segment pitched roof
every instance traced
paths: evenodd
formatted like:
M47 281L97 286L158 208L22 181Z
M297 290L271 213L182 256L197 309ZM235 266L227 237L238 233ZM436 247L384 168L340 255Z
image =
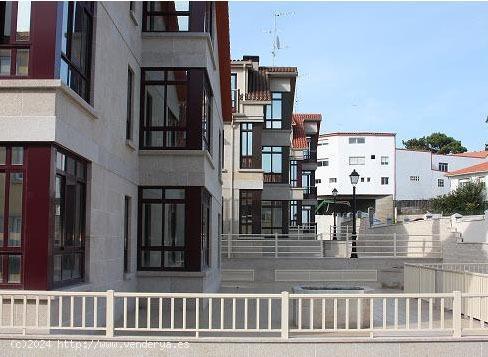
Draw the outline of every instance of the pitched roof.
M471 166L458 170L447 173L447 176L455 176L467 174L488 172L488 162L483 163Z
M486 150L482 151L480 151L466 152L462 153L454 154L454 156L468 157L479 158L488 158L488 151Z
M294 113L292 116L292 128L293 132L292 147L295 149L305 149L308 147L307 142L304 126L304 121L318 121L320 122L322 118L321 114L308 114Z
M380 132L332 132L334 133L329 133L321 134L320 137L341 136L396 136L396 134L394 133Z
M267 101L271 100L271 92L269 86L268 73L285 73L289 74L293 73L297 73L297 67L259 67L258 70L252 69L248 69L248 79L249 83L248 87L248 91L245 95L245 100Z

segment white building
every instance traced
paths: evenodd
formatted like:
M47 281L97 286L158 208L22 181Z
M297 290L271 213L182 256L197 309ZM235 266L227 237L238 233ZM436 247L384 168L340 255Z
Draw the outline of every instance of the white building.
M334 188L338 190L338 198L342 200L352 199L352 187L349 176L354 169L359 173L360 179L356 189L359 210L366 211L370 207L376 208L375 216L381 220L385 220L393 217L393 201L395 197L395 133L344 132L323 134L319 138L317 153L318 167L316 171L316 182L319 198L331 198L331 193Z
M455 190L460 186L468 182L484 182L486 187L488 187L488 161L483 163L467 167L456 171L450 172L446 175L450 178L451 184L451 192ZM486 198L488 201L488 190L486 193Z
M458 170L487 161L488 152L475 152L451 155L445 155L433 154L427 151L417 151L402 149L396 149L396 203L400 213L411 213L420 212L427 208L430 199L449 192L451 187L450 179L446 177L446 173Z

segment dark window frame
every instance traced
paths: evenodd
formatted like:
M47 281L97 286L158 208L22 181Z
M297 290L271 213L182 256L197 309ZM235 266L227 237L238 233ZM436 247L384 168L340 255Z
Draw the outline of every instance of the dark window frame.
M237 105L238 101L238 96L237 77L237 73L231 73L231 104L232 110L234 113L238 111Z
M283 92L271 92L271 104L266 104L264 107L264 114L265 122L264 129L279 130L283 129ZM275 106L275 102L279 102L280 108L280 118L274 118ZM275 98L275 95L279 95L279 98ZM275 126L275 123L279 123L279 125Z
M212 108L213 98L212 91L209 84L207 77L203 84L202 110L202 146L203 150L207 150L212 155Z
M240 126L240 169L251 169L253 166L253 123L241 123ZM247 150L244 150L246 146ZM244 142L246 145L245 147Z
M211 235L211 227L212 209L211 196L209 192L205 189L202 190L201 207L201 213L202 217L201 222L201 261L202 271L210 268L211 264L210 257Z
M127 85L127 102L126 125L126 140L133 140L133 129L134 107L134 81L135 75L132 69L129 64L127 74L128 74Z
M263 234L275 234L273 233L283 234L284 230L283 226L286 220L285 220L283 215L284 201L278 200L261 200L261 229ZM266 209L270 209L271 217L271 221L272 225L268 227L264 225L265 221L263 219ZM274 218L277 209L280 209L281 222L277 225Z
M63 66L63 62L67 65L68 77L65 82L63 78L62 70L60 70L60 77L62 81L88 103L91 103L91 85L92 63L93 40L94 30L94 3L88 2L69 2L62 4L68 6L67 30L66 47L67 53L64 53L61 47L61 69ZM82 19L88 19L89 22L83 30L87 32L85 55L84 62L85 60L85 71L72 61L72 46L73 24L73 13L77 10L80 5L80 9L85 17ZM75 73L80 83L84 82L84 90L75 88L72 80L73 73ZM65 21L62 17L61 22Z
M284 153L284 147L280 146L262 146L262 163L264 174L264 183L284 183L283 163ZM280 153L281 157L280 162L281 168L281 172L273 172L273 156ZM266 171L264 165L265 159L265 155L270 155L270 171ZM279 152L273 151L278 148L280 148ZM269 147L269 152L268 150Z
M239 234L253 234L253 192L255 191L249 190L239 190Z
M298 161L296 160L290 160L290 186L293 187L299 187L298 168Z
M443 162L439 162L438 165L438 171L443 172L448 172L448 163Z
M26 165L25 161L26 153L26 147L22 145L10 144L5 145L1 144L0 148L5 148L6 152L5 164L0 164L0 173L4 173L4 194L3 221L0 227L3 234L3 243L0 247L0 262L2 269L2 276L0 280L0 288L18 288L24 285L24 269L25 225L26 197L27 193L26 184ZM12 174L22 174L22 208L20 244L17 246L8 246L9 234L9 212L10 182ZM8 282L8 276L9 272L8 265L8 256L20 256L20 282ZM23 161L21 165L14 165L12 162L12 147L22 147L23 151Z
M131 222L131 218L132 200L130 196L124 196L124 225L123 223L124 229L123 234L124 248L123 246L124 252L124 273L130 273L130 263L129 256L130 250Z

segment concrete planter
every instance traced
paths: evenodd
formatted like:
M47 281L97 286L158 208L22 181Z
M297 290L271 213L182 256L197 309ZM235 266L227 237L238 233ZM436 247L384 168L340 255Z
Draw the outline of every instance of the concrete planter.
M294 294L348 294L361 295L370 293L374 290L368 287L350 286L297 286L292 289ZM333 298L325 298L325 308L323 312L322 298L314 299L312 319L313 329L322 329L322 317L325 313L325 329L334 329L334 302ZM351 297L349 300L348 329L356 329L358 326L358 299ZM310 329L311 320L310 316L311 306L311 299L302 299L301 320L301 327L304 329ZM337 300L337 329L346 329L346 301L343 297ZM369 304L369 299L361 299L360 310L361 321L360 328L369 328L370 321ZM299 321L298 300L293 300L292 307L293 311L292 313L294 326L298 327Z

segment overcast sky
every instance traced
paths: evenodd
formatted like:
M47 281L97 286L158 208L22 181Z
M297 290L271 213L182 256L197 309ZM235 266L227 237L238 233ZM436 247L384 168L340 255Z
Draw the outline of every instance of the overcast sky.
M488 140L488 126L485 122L488 112L488 3L376 3L266 2L230 2L231 54L233 59L241 58L243 54L260 55L262 65L271 65L272 36L268 33L273 27L273 11L294 13L278 18L278 32L283 49L278 52L275 65L297 66L299 71L296 111L322 113L325 120L322 124L322 131L389 131L397 133L397 145L401 147L401 140L430 134L434 131L440 131L459 139L470 150L483 149Z

